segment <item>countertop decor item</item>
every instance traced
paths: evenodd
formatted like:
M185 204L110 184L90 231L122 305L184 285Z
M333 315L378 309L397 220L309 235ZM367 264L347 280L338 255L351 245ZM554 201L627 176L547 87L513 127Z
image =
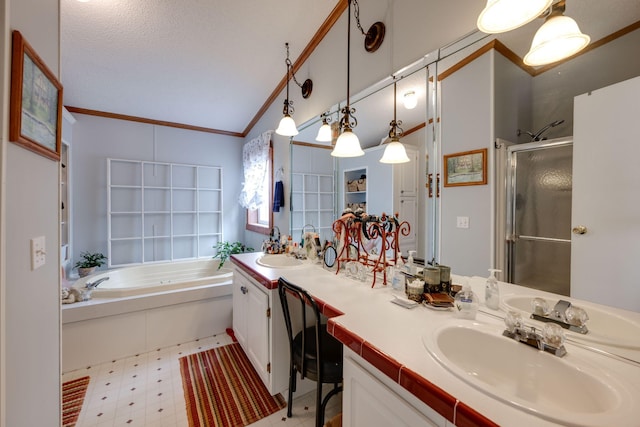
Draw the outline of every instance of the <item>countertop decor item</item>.
M224 242L218 242L214 248L217 251L213 258L220 258L220 263L218 269L222 268L223 265L230 255L248 252L252 252L255 250L253 248L245 246L244 244L238 241L233 243L222 241Z

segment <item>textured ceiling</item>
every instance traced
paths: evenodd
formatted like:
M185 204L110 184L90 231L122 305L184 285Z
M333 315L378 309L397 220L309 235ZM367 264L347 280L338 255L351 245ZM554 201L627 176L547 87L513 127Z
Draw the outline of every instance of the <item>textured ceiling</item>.
M65 105L76 107L242 133L286 73L284 41L290 42L291 60L295 60L336 5L338 0L279 0L257 1L201 0L92 0L88 2L61 0L61 78L65 91ZM640 19L640 0L567 0L566 14L577 21L581 29L595 41ZM532 37L543 21L536 20L522 28L499 37L503 42L522 57L528 50ZM480 10L485 2L478 0L475 6Z

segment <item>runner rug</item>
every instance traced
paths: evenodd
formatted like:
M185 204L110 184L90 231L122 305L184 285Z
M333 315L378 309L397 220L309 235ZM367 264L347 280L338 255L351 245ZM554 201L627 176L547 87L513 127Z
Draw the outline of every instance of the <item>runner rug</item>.
M89 375L84 377L62 383L62 427L72 427L76 425L83 403L90 379Z
M286 403L282 395L271 396L238 343L232 344L185 356L179 359L185 396L187 413L190 427L240 427L253 423L285 407Z

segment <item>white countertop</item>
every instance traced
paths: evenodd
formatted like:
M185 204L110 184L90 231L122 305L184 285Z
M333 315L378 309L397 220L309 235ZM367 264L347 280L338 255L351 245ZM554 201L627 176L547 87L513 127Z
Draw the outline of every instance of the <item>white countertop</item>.
M502 402L461 380L440 364L425 348L422 337L436 327L453 320L453 311L438 311L422 306L412 309L407 309L391 303L394 293L390 286L377 285L371 289L371 280L360 282L326 270L315 264L308 264L302 267L271 269L258 268L257 274L273 282L280 276L306 289L314 296L343 314L330 320L373 346L390 358L419 375L469 407L500 425L534 425L545 426L558 425L540 417ZM567 355L563 358L568 364L577 359L588 362L615 378L621 378L640 403L640 365L623 361L580 348L571 342L566 342ZM484 306L484 278L463 278L453 275L453 283L459 283L466 279L483 302L475 322L494 326L498 334L505 328L502 320L481 312L486 311L504 316L504 311L495 312ZM551 299L567 299L588 310L589 306L604 307L568 298L500 282L501 297L510 294L521 294L541 296ZM640 405L636 405L629 418L605 420L607 425L637 426L640 419ZM606 309L640 324L640 314L606 307ZM255 265L256 254L240 254L233 257L246 266ZM613 348L619 354L640 361L640 351ZM583 425L602 425L603 420L592 416L593 421L587 421ZM473 322L469 320L454 319L460 322Z

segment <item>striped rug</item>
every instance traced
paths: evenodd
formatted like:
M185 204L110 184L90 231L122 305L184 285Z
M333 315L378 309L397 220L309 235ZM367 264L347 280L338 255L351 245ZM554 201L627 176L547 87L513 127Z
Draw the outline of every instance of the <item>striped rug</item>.
M271 396L238 343L230 344L179 358L185 396L187 413L190 427L240 427L253 423L285 407L286 403L282 395Z
M84 377L62 383L62 427L72 427L76 425L83 403L90 379L89 375Z

